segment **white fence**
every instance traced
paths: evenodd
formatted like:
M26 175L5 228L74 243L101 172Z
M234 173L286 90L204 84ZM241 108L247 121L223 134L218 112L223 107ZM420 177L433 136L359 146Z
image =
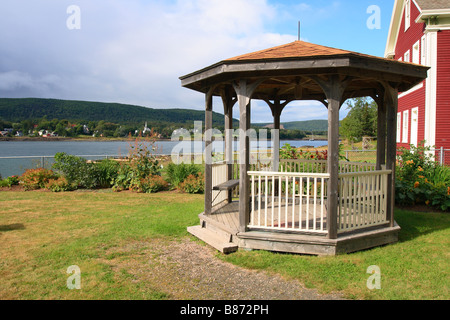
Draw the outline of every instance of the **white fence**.
M251 165L251 169L248 173L250 180L250 198L251 210L249 228L256 229L294 232L327 233L327 186L329 177L326 161L292 160L280 160L280 172L258 171L258 165ZM341 162L339 166L339 192L337 223L339 233L380 225L387 223L387 183L390 170L381 170L377 171L374 164ZM222 162L213 165L213 186L226 182L228 166ZM223 192L213 191L213 206L217 205L227 199L227 193ZM238 166L234 166L234 179L238 178ZM235 192L234 197L239 196Z
M387 194L387 186L388 176L392 172L389 170L381 171L346 173L339 175L339 197L338 220L338 232L345 232L368 227L384 224L388 222L386 218L387 204L386 198Z
M310 174L294 173L260 172L254 171L248 173L251 180L251 207L250 228L261 228L271 230L299 231L318 232L326 232L326 181L330 176L327 174Z

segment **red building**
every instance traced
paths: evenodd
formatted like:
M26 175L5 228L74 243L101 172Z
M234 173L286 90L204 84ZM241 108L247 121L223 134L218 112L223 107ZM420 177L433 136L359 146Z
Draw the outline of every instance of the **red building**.
M396 59L402 61L424 65L431 67L426 80L410 90L399 94L399 102L397 126L397 141L399 147L406 147L425 141L425 145L439 148L450 149L450 0L395 0L394 8L385 53L386 58ZM450 152L448 155L446 162L450 163Z

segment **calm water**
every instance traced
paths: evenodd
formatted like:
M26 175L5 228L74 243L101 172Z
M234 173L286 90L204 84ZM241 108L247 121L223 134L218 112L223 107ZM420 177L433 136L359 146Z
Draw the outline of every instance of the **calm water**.
M74 155L83 156L88 159L102 158L98 156L122 156L127 155L132 144L128 141L0 141L0 173L4 177L22 174L26 169L35 167L44 166L50 168L53 161L53 156L59 152L63 152ZM157 148L156 153L161 154L168 155L174 152L195 153L199 153L203 152L204 143L200 142L193 143L187 142L160 141L155 144ZM286 143L296 147L308 146L317 147L327 145L327 141L281 141L281 147ZM271 148L271 141L266 141L262 142L253 142L251 146L252 150ZM213 145L213 152L223 152L223 142L215 142ZM33 156L37 158L17 159L1 159L3 157L28 157ZM233 149L238 150L238 144L236 141ZM90 155L95 157L87 157Z

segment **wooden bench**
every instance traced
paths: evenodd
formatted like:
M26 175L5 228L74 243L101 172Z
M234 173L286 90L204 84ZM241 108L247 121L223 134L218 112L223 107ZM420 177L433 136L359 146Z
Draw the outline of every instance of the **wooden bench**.
M239 186L239 180L230 180L228 181L213 187L213 191L219 191L216 196L212 202L214 203L214 202L217 198L219 195L221 191L227 191L228 193L228 202L231 202L232 198L232 196L231 191L238 186Z
M229 191L233 189L238 186L239 186L239 180L230 180L226 182L213 187L213 190L216 191Z

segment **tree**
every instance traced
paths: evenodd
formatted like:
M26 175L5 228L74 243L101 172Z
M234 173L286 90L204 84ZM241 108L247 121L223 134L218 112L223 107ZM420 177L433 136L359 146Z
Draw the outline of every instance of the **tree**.
M341 134L351 142L360 142L364 136L368 136L373 137L377 135L377 116L378 108L376 103L372 99L366 98L357 98L351 100L347 103L347 107L350 111L345 119L341 123Z

